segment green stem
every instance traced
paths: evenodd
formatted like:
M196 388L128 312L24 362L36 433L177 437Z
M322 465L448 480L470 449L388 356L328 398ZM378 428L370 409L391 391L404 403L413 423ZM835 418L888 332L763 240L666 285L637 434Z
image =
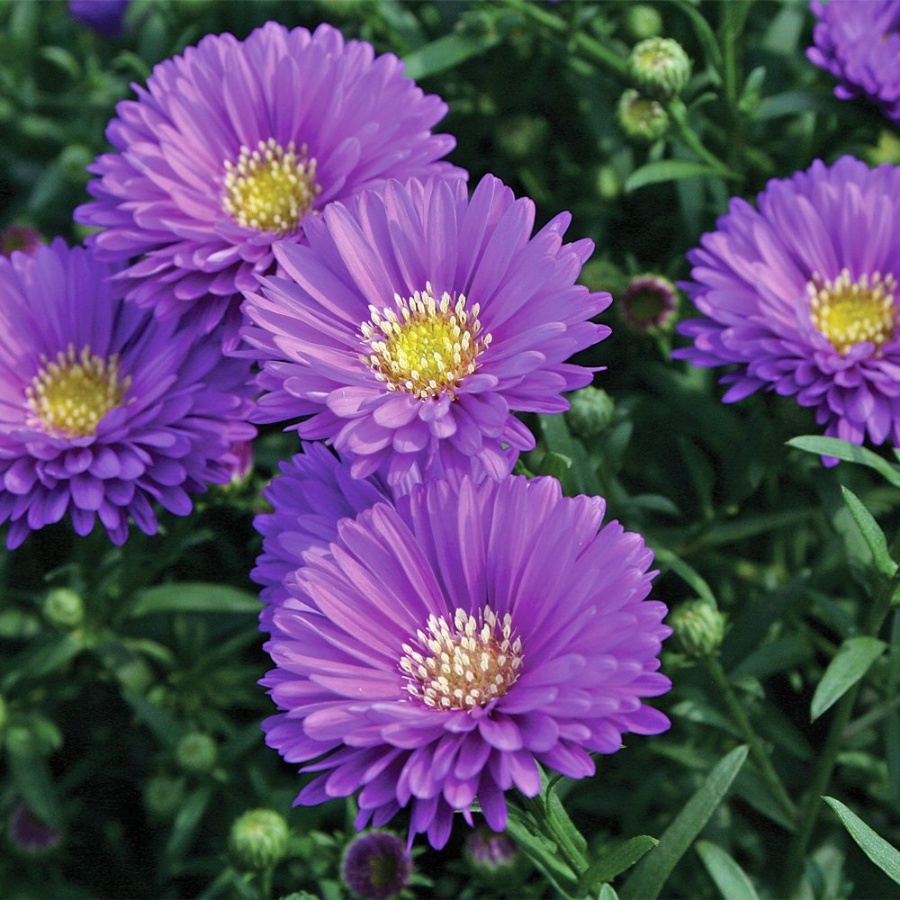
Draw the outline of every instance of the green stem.
M694 154L713 168L721 177L732 180L740 180L740 176L736 173L704 146L688 121L686 108L680 99L676 97L668 101L665 106L678 137Z
M783 811L791 821L795 820L797 809L787 793L766 751L726 675L718 657L710 656L704 660L716 686L721 693L731 715L740 729L744 738L749 746L752 757Z
M824 748L818 759L809 790L803 805L798 829L794 834L786 862L783 888L785 896L795 896L803 872L806 853L821 807L822 797L828 790L855 703L863 684L862 680L851 687L838 702L830 724ZM900 587L900 572L885 582L872 603L862 636L876 637L890 610L892 602Z

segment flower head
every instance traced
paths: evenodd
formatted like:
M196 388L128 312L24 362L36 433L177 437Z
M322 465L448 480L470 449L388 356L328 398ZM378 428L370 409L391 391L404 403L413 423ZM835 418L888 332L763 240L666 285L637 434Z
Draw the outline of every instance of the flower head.
M41 855L49 852L58 846L62 838L61 832L56 828L38 819L26 805L20 803L11 813L8 825L8 833L11 843L21 852L28 855Z
M113 270L84 249L70 249L60 240L29 255L16 253L0 262L0 522L10 521L7 546L17 547L30 532L69 515L76 533L88 534L98 516L113 542L120 545L127 538L129 517L145 533L155 533L157 524L153 501L177 515L191 512L190 494L205 491L205 483L228 483L230 443L251 438L255 431L247 422L249 369L243 361L224 358L216 341L200 343L118 298L108 279Z
M251 575L263 588L259 597L265 604L260 617L262 630L269 631L274 608L291 600L286 584L294 571L302 565L305 553L326 553L330 543L337 538L339 520L354 516L378 502L391 499L391 493L382 480L375 476L360 481L352 477L348 466L320 443L305 444L304 452L280 464L281 475L273 480L263 493L273 510L259 515L254 520L255 529L263 536L263 550Z
M841 99L853 99L863 95L875 102L889 119L900 124L900 0L830 0L824 3L813 0L810 7L818 20L813 32L814 46L807 49L806 56L816 65L829 72L839 80L833 92Z
M291 762L320 773L296 798L307 806L359 791L357 827L385 825L401 808L410 808L410 837L423 832L437 849L447 842L456 809L469 821L476 797L489 827L502 832L508 818L504 793L514 786L530 797L540 790L539 763L575 779L594 774L591 752L612 753L620 748L623 733L655 734L668 728L666 716L642 703L642 698L663 694L671 684L658 670L660 643L669 633L663 603L649 600L652 555L639 535L624 532L616 521L601 527L605 502L591 497L564 498L557 481L511 476L501 481L461 479L458 486L439 478L416 486L393 506L383 503L340 523L330 554L308 557L287 587L300 603L275 610L273 635L266 647L277 667L263 679L282 712L264 722L268 743Z
M123 35L123 21L131 0L69 0L69 13L72 18L95 31L100 36L107 40L119 40Z
M732 199L728 214L718 220L716 231L703 236L700 247L689 254L694 282L684 285L703 317L682 323L678 328L694 342L673 354L700 366L734 365L721 381L732 385L723 400L733 402L763 388L796 398L799 405L813 407L826 434L861 444L866 435L877 445L889 439L900 447L900 296L897 285L900 265L900 167L883 165L873 170L851 157L843 157L830 168L817 160L810 169L783 180L772 180L758 198L758 211L741 199Z
M412 869L412 858L404 843L394 834L375 831L356 837L347 848L342 863L343 881L352 892L360 897L375 900L387 900L408 885Z
M287 853L290 836L290 829L284 818L277 812L270 809L258 808L247 811L234 821L229 836L229 849L237 864L243 869L260 870L271 868L283 859Z
M485 176L469 199L464 182L441 180L389 182L383 193L367 192L349 204L333 204L306 229L309 246L281 245L274 250L286 277L265 279L260 293L250 294L243 308L254 325L243 332L261 362L259 421L282 421L311 416L296 427L302 438L325 439L352 461L354 478L382 470L392 485L459 468L503 477L520 450L531 449L535 440L512 411L561 412L569 406L562 393L590 383L594 369L567 363L568 358L607 336L609 328L590 322L612 299L574 283L593 246L590 241L562 244L569 215L558 216L532 238L534 204L515 197L497 178Z
M677 313L678 295L675 286L663 276L647 274L632 279L622 294L619 308L625 322L634 330L647 332L666 328L671 325Z
M189 313L191 322L206 333L225 316L231 336L240 322L239 291L256 288L255 274L273 271L272 243L302 241L306 222L334 200L348 197L387 178L434 173L461 175L460 170L436 161L455 145L451 137L429 132L447 109L438 97L425 94L402 73L403 63L390 53L376 58L369 43L344 40L336 29L322 24L314 33L269 22L241 42L229 34L208 36L182 54L157 65L137 100L121 102L106 134L116 152L101 155L89 169L97 176L87 187L96 200L77 209L77 220L104 229L89 239L104 260L125 261L140 257L119 276L127 280L129 297L164 319Z
M628 59L629 72L638 84L644 91L667 97L678 94L686 87L690 77L692 65L690 59L681 45L675 39L660 37L651 37L641 41L633 47Z

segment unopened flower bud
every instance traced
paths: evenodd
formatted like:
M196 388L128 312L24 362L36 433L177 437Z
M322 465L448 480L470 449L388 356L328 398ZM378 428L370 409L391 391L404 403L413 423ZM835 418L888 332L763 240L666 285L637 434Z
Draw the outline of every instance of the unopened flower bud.
M175 752L177 762L186 771L196 773L210 772L216 763L218 755L218 747L213 738L203 732L193 732L185 735L178 742Z
M44 616L48 623L57 628L64 629L73 629L78 627L82 624L84 617L84 605L82 597L73 590L66 588L57 588L50 591L44 599L42 608Z
M628 60L629 72L641 88L648 93L669 97L679 94L686 86L691 76L691 60L678 42L673 39L660 37L654 37L641 41L633 47Z
M639 41L658 36L662 29L663 23L661 14L652 6L642 3L630 2L625 12L623 23L626 32L633 41Z
M48 853L58 845L61 839L61 831L41 821L25 805L21 804L13 810L9 820L8 833L11 843L23 854L34 856Z
M161 819L167 819L172 817L180 807L184 799L184 779L165 775L157 775L148 780L144 789L144 803L147 810L150 814Z
M467 835L464 846L464 856L474 871L489 880L498 880L507 878L517 868L521 855L513 841L503 833L497 833L485 826L480 826Z
M605 391L589 385L569 396L570 409L565 413L565 417L573 432L580 437L589 439L598 437L611 423L614 415L614 402Z
M289 828L283 817L278 813L269 809L254 809L244 813L233 823L229 838L229 847L237 865L245 870L264 870L274 866L283 859L287 852L289 836Z
M35 229L25 225L14 224L0 231L0 256L9 256L15 251L20 251L32 255L45 243L41 234Z
M678 295L675 286L666 278L656 275L642 275L632 280L620 297L619 310L626 324L637 331L648 331L661 330L673 324L677 313Z
M525 159L541 148L546 140L549 129L549 124L545 119L533 116L523 115L518 115L506 119L501 123L496 133L497 144L506 155L513 159Z
M620 126L625 134L632 139L650 142L660 139L668 132L670 123L668 114L660 102L645 96L633 89L626 89L620 98L617 109L617 116Z
M726 617L709 601L698 598L684 602L675 608L669 616L668 622L685 653L690 657L702 657L717 654L725 635Z
M408 884L412 869L412 860L404 842L395 835L385 832L370 832L354 839L345 852L342 867L342 874L345 885L357 896L374 900L384 900L393 896Z

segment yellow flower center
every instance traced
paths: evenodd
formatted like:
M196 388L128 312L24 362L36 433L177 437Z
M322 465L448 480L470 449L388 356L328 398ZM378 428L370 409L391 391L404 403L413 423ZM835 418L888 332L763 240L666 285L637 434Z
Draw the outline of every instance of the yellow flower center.
M503 696L519 677L523 660L521 639L512 637L511 615L507 614L500 620L488 605L476 616L456 608L451 625L444 617L429 616L426 631L418 630L415 648L410 642L402 645L404 655L398 664L407 681L405 689L411 696L438 710L471 709Z
M879 347L894 337L898 313L894 303L898 283L891 274L883 276L878 271L870 277L864 274L855 282L851 280L848 270L844 269L833 282L814 274L807 286L810 300L810 315L815 328L829 340L837 352L843 355L859 342L870 342Z
M77 357L74 346L70 344L66 352L60 351L53 362L41 355L41 368L25 392L32 413L47 431L71 438L94 434L100 421L106 413L120 405L131 382L130 376L120 380L117 353L106 359L95 355L85 346Z
M491 335L479 336L481 325L478 319L479 304L467 309L465 295L460 295L454 300L446 291L439 302L434 299L431 285L427 283L425 291L417 291L407 300L395 294L395 310L370 308L372 319L361 326L362 336L369 343L370 354L361 357L390 391L406 391L422 399L435 396L445 391L452 393L461 380L476 369L478 356L491 343Z
M316 160L308 158L305 144L298 152L293 141L289 143L286 150L272 137L267 142L259 141L257 148L251 151L249 147L242 146L236 163L225 161L225 195L222 206L239 225L265 232L271 232L282 235L296 231L301 219L310 209L321 188L316 182Z

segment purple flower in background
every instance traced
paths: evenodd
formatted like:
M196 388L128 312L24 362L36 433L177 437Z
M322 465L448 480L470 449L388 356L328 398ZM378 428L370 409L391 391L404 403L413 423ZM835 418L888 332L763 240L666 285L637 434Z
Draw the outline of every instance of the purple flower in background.
M181 516L191 512L190 494L205 491L205 483L227 483L231 476L231 444L253 437L254 429L245 421L249 411L249 369L243 361L223 357L217 341L193 342L189 333L176 333L174 323L157 323L151 315L117 297L109 279L112 269L83 249L70 249L59 239L31 255L16 253L0 260L0 522L11 522L6 543L13 549L31 532L69 515L78 535L89 533L98 517L114 543L122 544L127 537L129 516L145 534L157 531L153 501Z
M62 837L61 832L56 828L39 820L25 804L19 804L10 815L8 826L8 833L11 843L22 852L29 855L40 855L49 852L58 846Z
M658 671L660 643L669 634L664 603L649 600L652 554L641 537L612 522L601 527L605 504L597 497L564 498L556 480L512 477L476 485L465 477L456 487L441 478L416 486L393 506L381 502L353 519L342 519L329 555L308 555L287 588L300 606L275 609L273 636L266 646L276 666L263 681L282 712L264 721L267 743L291 763L307 763L302 770L321 773L300 792L296 802L311 805L359 791L357 828L385 825L400 809L410 809L410 838L425 832L435 849L446 844L456 810L472 824L472 804L477 800L489 827L502 832L507 820L505 792L514 786L530 797L540 792L539 764L576 779L595 773L591 752L612 753L621 747L623 733L656 734L669 727L667 718L641 701L668 691L671 682Z
M273 480L262 494L272 507L272 512L258 515L254 521L255 528L263 537L263 550L251 575L263 588L259 597L265 604L260 617L262 630L270 631L274 607L290 602L291 595L286 586L294 571L302 565L306 553L324 554L338 535L338 523L342 518L351 517L381 501L390 500L390 490L376 477L360 480L352 478L348 467L322 444L308 443L303 452L280 464L281 475Z
M91 28L106 40L119 40L123 34L123 20L131 0L69 0L69 13L72 18L84 25Z
M886 164L872 170L853 157L843 157L830 167L819 161L788 179L772 180L758 198L758 210L740 198L732 199L728 213L717 221L717 231L702 236L701 247L688 254L694 281L684 285L703 317L682 323L678 329L695 343L674 353L698 366L735 365L721 382L732 385L723 400L734 402L762 388L796 398L801 406L815 407L817 420L827 434L860 444L867 435L877 445L889 439L900 447L900 298L897 291L900 263L900 168Z
M43 237L40 232L29 226L18 224L14 224L0 231L0 255L8 257L15 251L21 251L25 253L32 254L45 243Z
M810 6L818 20L813 32L814 46L807 49L807 57L816 65L834 75L840 81L834 90L836 97L847 100L866 95L878 105L886 117L900 124L900 0L831 0L827 3L813 1Z
M205 37L197 46L157 65L137 101L121 101L106 136L117 152L101 155L88 169L97 176L87 187L96 200L76 210L77 221L104 229L88 239L103 260L135 262L119 276L128 280L128 297L164 319L189 313L192 324L205 333L226 317L231 338L240 322L238 291L256 289L256 274L273 270L272 243L301 241L306 222L332 201L348 197L387 178L434 173L459 176L465 173L437 160L454 147L454 138L429 132L448 107L436 96L426 95L402 73L404 64L391 53L376 58L369 43L344 40L336 29L323 24L312 34L302 27L290 31L271 21L241 42L229 34Z
M409 884L413 866L411 855L399 837L386 832L371 832L355 838L347 848L342 863L342 876L345 884L354 895L370 900L388 900Z
M256 414L261 422L311 417L295 427L302 438L325 439L352 461L355 478L381 470L392 485L458 470L500 477L508 473L519 451L534 447L534 438L512 411L559 412L569 408L561 393L588 385L595 370L566 362L572 355L607 337L610 329L589 320L609 305L611 297L574 284L594 245L588 240L562 244L569 214L558 215L532 238L534 203L516 197L500 180L488 175L479 183L470 201L462 180L389 182L383 193L367 192L348 204L334 204L306 228L308 246L280 245L274 249L285 277L265 278L260 293L249 294L243 309L254 325L243 332L263 366L258 381L264 392Z

